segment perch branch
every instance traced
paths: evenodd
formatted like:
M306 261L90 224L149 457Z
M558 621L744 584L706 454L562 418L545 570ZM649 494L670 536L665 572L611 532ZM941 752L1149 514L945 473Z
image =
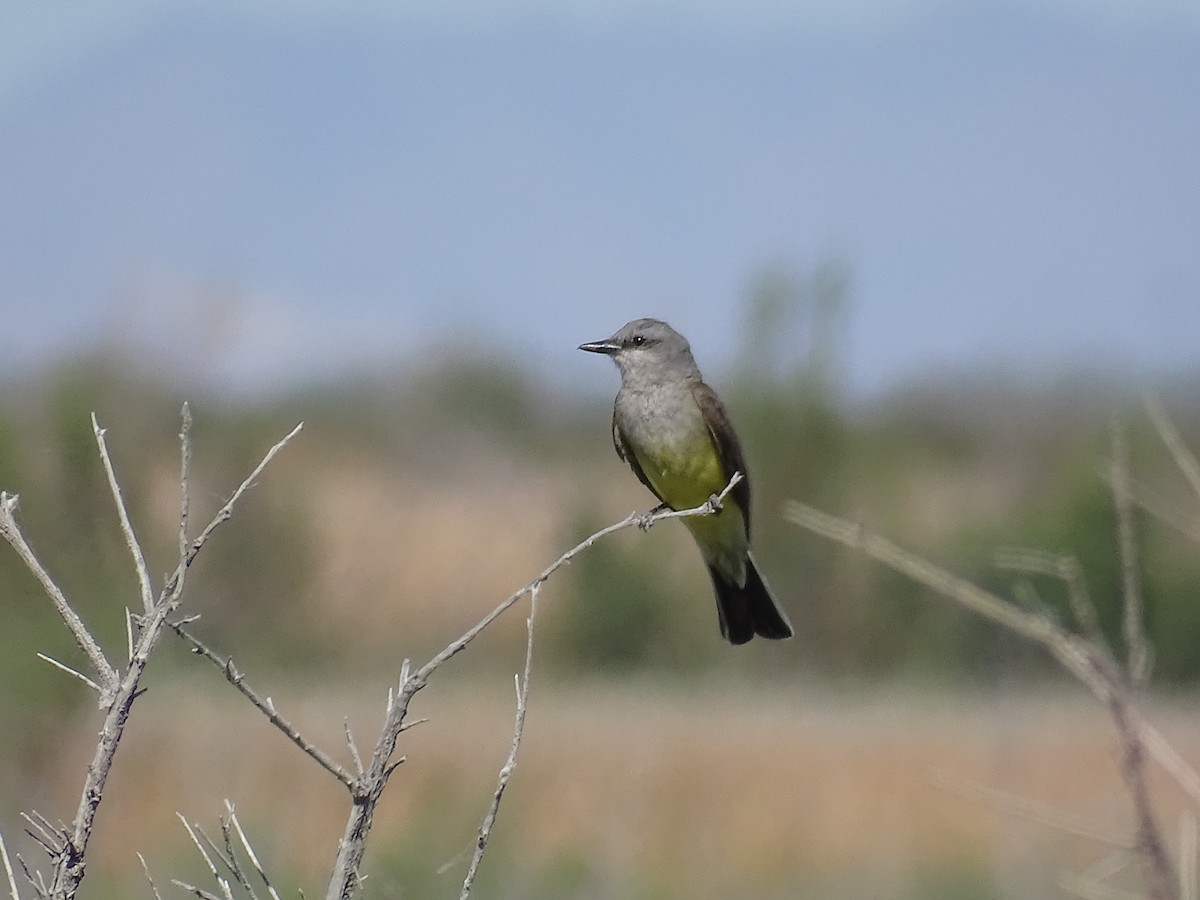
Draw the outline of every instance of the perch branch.
M375 811L388 777L393 768L390 763L399 735L405 728L408 708L414 696L423 689L432 673L440 666L461 651L485 629L523 597L534 593L556 572L603 537L629 527L636 526L647 529L661 519L714 514L719 508L719 504L742 479L741 472L735 472L729 482L716 498L688 510L657 509L648 513L632 513L624 519L599 530L560 556L529 583L512 594L411 675L409 660L403 662L397 690L389 692L385 722L365 774L352 791L352 806L331 875L325 900L350 900L361 884L360 867Z

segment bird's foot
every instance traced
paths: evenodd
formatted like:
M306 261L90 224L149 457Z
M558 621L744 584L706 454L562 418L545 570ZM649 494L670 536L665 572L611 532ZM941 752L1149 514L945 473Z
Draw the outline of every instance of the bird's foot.
M655 516L662 512L666 511L670 508L667 504L663 503L641 516L637 520L637 527L644 531L648 531L656 521Z
M723 507L723 503L718 495L714 493L708 499L706 503L707 508L710 514L716 514L722 511Z

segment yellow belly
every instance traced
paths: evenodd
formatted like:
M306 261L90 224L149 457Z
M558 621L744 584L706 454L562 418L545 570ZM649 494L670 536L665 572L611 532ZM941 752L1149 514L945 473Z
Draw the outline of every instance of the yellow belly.
M702 504L712 495L720 492L727 482L721 461L706 432L701 439L690 443L638 454L638 463L659 496L672 507L678 509L691 508Z

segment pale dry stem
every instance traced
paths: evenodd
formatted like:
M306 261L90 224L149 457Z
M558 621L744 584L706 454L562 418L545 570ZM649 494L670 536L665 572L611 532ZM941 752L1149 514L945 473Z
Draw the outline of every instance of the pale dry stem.
M460 895L460 900L468 900L494 825L503 796L517 763L517 758L523 732L528 700L538 588L534 588L530 595L530 608L526 623L527 629L526 653L523 674L516 676L516 708L513 738L508 756L498 775L496 790L479 830L472 859L465 877Z
M1144 770L1145 745L1142 718L1131 695L1127 676L1103 643L1072 634L1046 615L1019 607L885 539L868 532L863 526L838 518L794 500L786 504L784 516L788 521L859 551L974 612L1046 648L1054 658L1095 694L1108 708L1116 729L1121 751L1121 774L1130 795L1136 820L1136 846L1142 860L1148 894L1151 900L1168 900L1178 897L1178 883L1156 821Z
M40 896L73 900L85 873L85 856L107 780L133 704L141 692L140 679L168 618L181 601L184 574L215 529L231 516L234 505L279 450L300 430L300 425L273 447L189 548L186 539L190 414L185 404L181 432L181 493L180 560L176 572L170 577L156 601L153 595L143 553L132 528L109 455L104 433L93 413L92 426L122 529L134 560L144 612L136 639L126 607L128 662L120 671L108 662L97 642L32 551L15 521L16 496L0 492L0 532L39 582L99 676L95 682L62 663L42 657L99 690L104 717L95 751L88 767L76 814L70 827L57 828L26 818L45 834L40 839L54 866L48 885L40 874L25 873Z

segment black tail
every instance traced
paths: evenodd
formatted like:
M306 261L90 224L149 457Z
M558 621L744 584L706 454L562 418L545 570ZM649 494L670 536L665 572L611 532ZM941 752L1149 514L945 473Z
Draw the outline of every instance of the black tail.
M793 636L793 629L758 572L752 556L748 556L746 564L746 582L744 587L739 587L726 579L724 575L710 565L709 570L715 590L722 636L735 645L744 644L757 635L770 639L785 639Z

